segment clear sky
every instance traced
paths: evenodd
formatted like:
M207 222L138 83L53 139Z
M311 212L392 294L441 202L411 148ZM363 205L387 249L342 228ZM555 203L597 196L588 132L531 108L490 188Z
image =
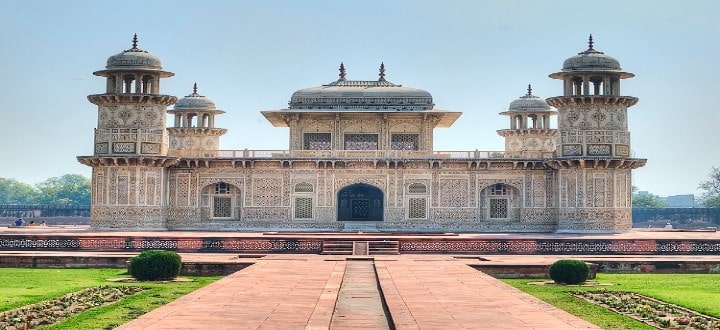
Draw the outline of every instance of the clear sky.
M648 159L648 166L634 171L633 185L661 196L697 192L699 182L705 180L712 166L720 166L720 114L716 97L720 92L720 21L720 1L620 0L590 1L480 0L396 1L390 0L336 1L190 1L4 0L0 14L0 74L0 176L32 184L72 172L90 177L91 170L75 161L77 155L92 155L93 131L97 123L97 108L86 100L86 95L104 93L105 81L91 72L104 69L106 58L131 47L132 33L139 35L139 47L161 58L164 69L177 75L162 81L161 93L180 97L190 94L195 81L201 94L212 98L226 114L216 118L216 126L230 129L221 139L221 149L288 149L288 129L271 127L259 111L285 108L293 91L337 80L339 62L344 62L350 80L376 80L380 61L385 62L387 81L430 91L438 109L464 112L452 128L436 129L435 150L503 150L504 143L495 130L509 128L509 119L497 114L524 93L529 82L536 96L547 97L562 95L562 82L547 77L561 69L564 60L587 48L587 35L594 34L594 48L618 59L624 69L637 77L623 81L622 94L639 97L640 102L628 110L633 156Z

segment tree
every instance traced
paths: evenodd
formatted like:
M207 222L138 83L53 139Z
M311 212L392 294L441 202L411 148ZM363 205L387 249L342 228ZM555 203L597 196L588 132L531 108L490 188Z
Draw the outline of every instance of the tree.
M637 186L632 185L632 208L663 208L667 207L667 203L661 200L658 196L651 194L647 193L639 194Z
M31 185L20 182L14 179L0 178L0 204L36 204L39 197L39 194Z
M705 191L703 195L703 199L702 203L705 207L720 208L720 168L716 167L712 167L709 176L709 180L700 183L699 188Z
M76 174L67 174L60 177L53 177L37 184L36 187L40 193L39 203L43 204L64 205L89 205L91 193L91 181L83 176Z
M667 207L667 204L661 200L658 196L650 194L634 194L632 200L632 207L637 208L663 208Z

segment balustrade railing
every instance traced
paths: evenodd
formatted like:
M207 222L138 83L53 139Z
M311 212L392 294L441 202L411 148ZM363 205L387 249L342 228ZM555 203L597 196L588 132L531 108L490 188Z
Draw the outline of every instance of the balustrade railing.
M514 158L540 158L545 159L553 157L553 152L523 152L507 153L503 151L427 151L405 150L249 150L244 150L170 150L168 154L170 156L189 158L196 158L259 159L275 158L290 159L413 159L491 159Z

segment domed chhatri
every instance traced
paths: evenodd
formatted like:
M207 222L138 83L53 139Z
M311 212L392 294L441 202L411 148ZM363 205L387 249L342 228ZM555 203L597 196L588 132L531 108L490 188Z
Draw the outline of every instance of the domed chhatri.
M194 151L203 151L204 155L216 154L213 152L219 149L219 137L226 133L227 129L215 127L215 116L225 113L226 111L218 110L213 100L198 93L197 83L193 84L193 93L184 97L174 104L173 109L167 111L168 114L174 115L174 126L166 128L170 138L169 143L172 155L186 156Z
M176 102L174 106L174 110L216 110L216 106L213 100L205 96L198 94L197 90L197 83L195 83L193 87L193 93L184 97Z
M499 114L509 116L510 122L510 128L498 130L497 134L505 138L505 157L514 158L529 158L536 157L545 158L550 156L556 147L556 142L557 130L550 128L550 118L557 114L555 110L549 106L545 100L532 94L532 88L529 83L527 90L527 94L511 102L508 110Z
M532 94L532 88L530 84L528 87L527 94L522 96L515 100L511 102L508 111L514 112L519 111L534 111L551 110L551 108L548 104L544 99L539 97Z
M434 106L432 95L425 90L407 87L391 83L385 79L385 67L383 62L380 67L378 80L371 81L347 80L345 66L341 62L339 79L331 83L316 87L307 88L296 91L291 97L288 110L338 110L361 111L423 111L432 110Z

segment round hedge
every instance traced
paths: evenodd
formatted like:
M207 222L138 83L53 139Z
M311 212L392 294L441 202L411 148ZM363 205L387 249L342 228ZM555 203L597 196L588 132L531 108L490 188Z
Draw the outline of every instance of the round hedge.
M580 284L585 282L588 279L590 268L584 261L564 259L566 260L558 260L552 264L549 270L549 276L555 283L562 284Z
M180 255L173 251L157 250L148 250L130 259L128 266L128 272L135 278L142 281L147 281L170 280L176 278L180 272L182 263Z

